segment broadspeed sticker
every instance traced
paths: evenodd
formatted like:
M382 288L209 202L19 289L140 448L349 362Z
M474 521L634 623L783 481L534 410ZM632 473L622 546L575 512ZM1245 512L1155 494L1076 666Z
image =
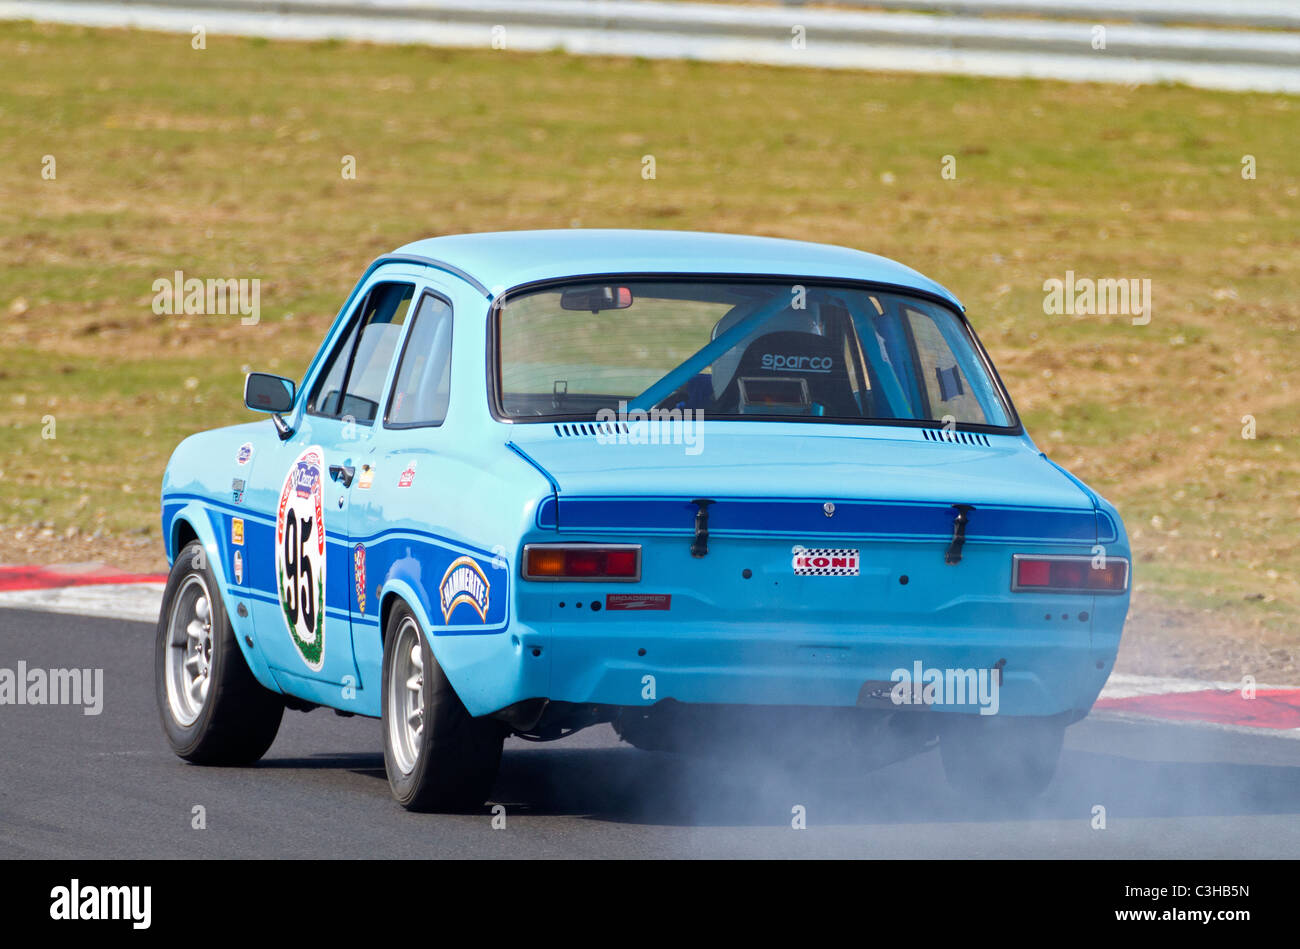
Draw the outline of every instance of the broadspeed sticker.
M253 446L251 442L246 442L240 446L237 452L237 463L242 466L247 464L251 458L254 450Z
M324 660L324 602L326 555L323 492L324 455L321 446L312 446L305 449L290 466L284 481L277 510L275 541L275 560L280 607L291 639L309 670L320 671Z
M234 545L243 545L244 541L244 519L236 517L231 519L231 543Z
M606 595L605 609L612 611L622 610L626 611L635 610L645 611L650 610L666 611L670 609L671 603L671 595L665 594L633 593L612 593Z
M795 575L814 576L858 576L860 572L859 553L858 549L846 548L802 548L796 547L793 552L792 567Z
M489 603L490 583L482 569L472 557L463 556L456 559L449 565L439 586L441 607L445 622L449 624L452 615L458 606L465 604L471 606L480 617L480 621L485 622Z
M354 549L354 581L358 612L364 615L366 603L366 552L363 544L357 544Z

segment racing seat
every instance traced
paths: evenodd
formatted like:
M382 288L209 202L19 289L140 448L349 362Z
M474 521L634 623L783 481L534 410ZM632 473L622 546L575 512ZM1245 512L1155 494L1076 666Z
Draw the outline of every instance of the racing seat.
M855 397L841 349L825 336L802 332L779 331L766 334L752 341L741 356L735 372L718 401L715 410L724 413L746 414L743 403L751 401L766 388L778 389L782 381L802 382L806 385L808 401L812 404L806 409L787 413L847 418L861 417L862 413ZM742 399L742 385L746 391ZM792 391L787 384L785 392Z

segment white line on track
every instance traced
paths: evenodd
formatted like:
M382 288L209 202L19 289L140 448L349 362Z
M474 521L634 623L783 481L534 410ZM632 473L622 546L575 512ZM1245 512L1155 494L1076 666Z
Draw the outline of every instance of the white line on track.
M0 592L0 607L154 623L158 620L164 586L161 582L89 585Z

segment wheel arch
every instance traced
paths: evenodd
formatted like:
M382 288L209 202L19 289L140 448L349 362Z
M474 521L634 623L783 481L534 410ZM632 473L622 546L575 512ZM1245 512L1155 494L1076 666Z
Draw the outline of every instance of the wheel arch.
M198 542L201 546L217 586L223 607L235 634L235 639L247 665L260 685L277 693L282 692L256 642L251 615L239 616L239 604L230 593L225 567L225 558L209 513L198 501L190 501L176 512L167 528L169 562L174 566L176 558L184 547L191 542Z

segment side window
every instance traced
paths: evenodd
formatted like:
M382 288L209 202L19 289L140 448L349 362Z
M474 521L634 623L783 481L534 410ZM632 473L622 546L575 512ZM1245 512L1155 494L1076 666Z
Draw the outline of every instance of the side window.
M438 426L445 420L448 408L451 365L452 313L449 303L427 292L419 303L401 355L392 395L385 422L390 427Z
M951 416L958 422L973 423L986 423L985 414L967 377L939 328L930 316L909 307L905 311L915 344L916 356L930 408L930 417L934 419Z
M415 288L412 284L382 283L376 285L368 292L355 312L350 327L326 365L307 405L308 413L335 418L350 418L361 424L371 424L377 413L384 381L409 311Z

